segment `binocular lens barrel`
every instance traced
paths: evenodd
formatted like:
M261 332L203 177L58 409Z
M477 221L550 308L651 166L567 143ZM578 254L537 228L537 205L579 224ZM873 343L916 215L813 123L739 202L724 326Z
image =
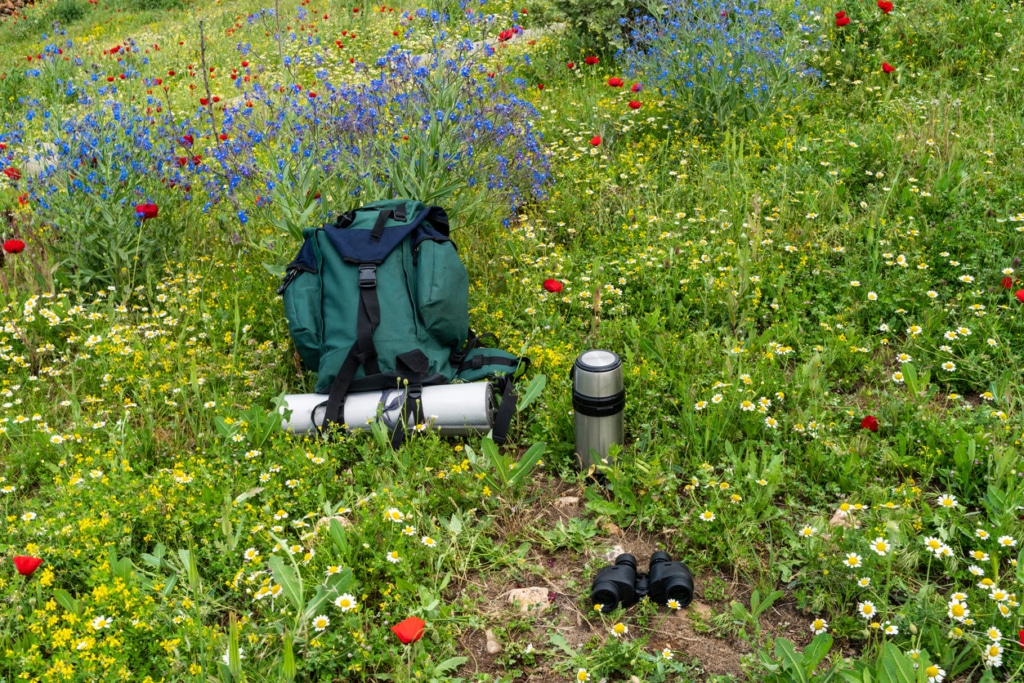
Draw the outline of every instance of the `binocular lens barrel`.
M674 577L667 582L665 598L669 599L673 599L679 602L681 608L685 608L692 602L693 594L693 590L692 579L688 576L683 577Z
M617 585L609 581L604 581L599 583L595 583L592 588L591 599L593 605L602 605L602 611L610 612L617 608L620 601L618 591Z

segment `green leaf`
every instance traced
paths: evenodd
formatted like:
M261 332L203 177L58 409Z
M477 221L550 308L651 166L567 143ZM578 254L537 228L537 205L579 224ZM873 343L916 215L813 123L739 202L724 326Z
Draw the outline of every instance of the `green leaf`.
M347 535L344 527L338 519L331 518L329 525L329 534L335 545L341 554L343 558L347 558L350 546L347 539Z
M796 652L792 642L784 638L779 638L775 640L775 649L776 655L782 662L783 667L790 672L793 681L798 681L802 683L809 683L808 675L804 667L803 656Z
M275 580L281 585L286 596L292 604L297 613L303 613L303 592L300 580L294 568L289 564L285 564L285 560L281 556L273 555L269 558L269 563Z
M522 412L532 404L541 394L546 386L547 378L545 374L537 374L531 381L519 399L517 407L517 412Z
M161 568L163 563L163 559L166 553L166 547L161 543L159 543L155 546L153 554L143 553L141 557L143 561L157 569Z
M291 632L285 631L283 638L283 653L282 672L286 681L294 681L296 676L296 667L293 649L292 636Z
M178 555L186 574L190 587L197 588L199 581L198 568L196 562L195 554L188 549L178 549Z
M512 474L509 479L509 484L515 488L528 477L545 452L546 447L546 443L534 443L520 459L516 464Z
M255 487L237 496L234 500L234 504L240 504L254 497L263 491L265 489L262 487Z
M559 633L556 632L549 635L549 643L566 654L571 658L576 658L578 654L569 644L565 637Z
M447 672L452 671L468 661L468 657L452 657L436 665L434 672L434 676L444 676Z
M318 586L315 595L306 606L305 612L305 616L307 620L312 618L317 615L321 607L327 600L340 594L346 591L352 583L354 576L352 570L348 568L344 568L338 574L332 574L322 586Z
M917 679L917 674L913 666L913 662L907 657L892 643L886 643L883 648L877 673L879 683L915 683Z
M498 446L490 437L485 437L482 442L481 446L485 456L495 470L502 486L507 486L509 475L504 458L500 453Z
M81 616L81 607L79 602L73 598L71 596L66 590L58 589L54 593L55 600L68 611L77 616Z
M820 633L805 647L803 654L805 671L809 674L813 674L814 670L829 652L833 643L833 639L831 635L827 633Z

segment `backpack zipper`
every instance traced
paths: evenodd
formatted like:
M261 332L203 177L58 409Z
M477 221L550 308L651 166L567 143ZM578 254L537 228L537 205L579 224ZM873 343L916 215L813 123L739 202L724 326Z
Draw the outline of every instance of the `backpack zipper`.
M283 295L287 288L292 282L301 272L312 273L317 272L315 270L303 265L297 264L287 269L286 275L282 283L277 290L277 295Z

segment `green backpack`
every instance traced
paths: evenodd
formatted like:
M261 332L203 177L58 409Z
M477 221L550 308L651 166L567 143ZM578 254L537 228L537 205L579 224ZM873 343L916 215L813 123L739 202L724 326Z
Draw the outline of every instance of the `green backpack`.
M530 360L500 350L483 346L481 341L494 335L476 335L470 331L468 307L468 274L450 238L448 218L444 210L413 200L377 201L341 215L333 224L303 231L304 242L295 259L287 266L285 278L277 292L282 295L290 333L304 365L318 374L315 392L328 395L324 427L340 422L345 398L350 393L386 389L408 380L410 404L417 410L416 423L423 422L418 396L423 386L463 381L494 380L502 397L493 429L494 441L504 443L516 402L512 379L524 371ZM392 442L401 443L403 429L396 429Z

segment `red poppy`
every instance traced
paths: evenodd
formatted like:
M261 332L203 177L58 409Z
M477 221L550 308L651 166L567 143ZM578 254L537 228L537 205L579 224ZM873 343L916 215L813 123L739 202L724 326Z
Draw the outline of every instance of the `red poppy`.
M26 245L22 240L16 239L8 239L3 244L3 250L8 253L18 253L24 250Z
M584 61L586 65L595 65L599 63L599 58L596 56L587 56Z
M1001 281L1002 287L1006 289L1011 289L1013 285L1014 281L1011 276L1004 276Z
M567 68L571 70L575 68L575 63L570 61L570 62L567 63Z
M42 564L43 559L30 556L15 556L13 560L18 573L24 576L29 576Z
M1024 289L1023 289L1015 291L1015 296L1020 302L1024 303Z
M639 83L634 83L631 88L632 93L633 92L640 92L643 86Z
M877 419L873 415L869 415L862 419L861 424L862 428L866 429L872 432L877 432L879 424Z
M249 66L249 62L247 61L242 61L240 65L244 68Z
M624 85L624 81L621 78L613 77L608 79L608 85L612 87L621 87Z
M16 181L21 178L21 173L19 169L12 167L7 168L3 169L3 174L11 180Z
M640 101L633 100L628 103L628 107L635 110L641 108L642 104Z
M179 167L183 167L187 165L188 161L188 157L177 157L176 162Z
M202 106L206 106L209 104L209 100L206 98L200 98L200 103Z
M190 147L194 144L194 139L192 135L186 134L181 139L182 145L186 147Z
M135 209L136 215L143 220L151 219L157 217L158 213L158 206L152 203L136 204Z
M423 635L425 628L425 622L418 617L413 616L406 619L391 627L391 629L396 635L402 643L407 645L418 641Z
M562 291L564 287L563 283L555 279L548 278L543 283L543 288L547 291L553 293L558 293Z
M877 3L878 8L885 14L890 13L894 7L893 3L886 0L879 0Z
M1024 647L1024 629L1021 629L1018 635L1019 641L1018 641L1021 646Z
M590 140L590 144L595 147L600 145L602 141L601 137L599 136L595 136Z
M498 36L498 42L504 42L510 39L515 35L515 31L512 29L507 29L500 32Z
M543 90L544 88L544 84L538 84L538 90Z
M221 133L223 134L218 135L218 139L222 141L227 141L230 137L226 134Z
M846 15L845 11L841 11L836 13L836 27L843 27L849 24L851 20Z
M883 62L882 67L883 72L887 74L891 73L895 71L895 67L886 62Z
M352 9L353 14L354 13L358 13L360 8L356 7Z

